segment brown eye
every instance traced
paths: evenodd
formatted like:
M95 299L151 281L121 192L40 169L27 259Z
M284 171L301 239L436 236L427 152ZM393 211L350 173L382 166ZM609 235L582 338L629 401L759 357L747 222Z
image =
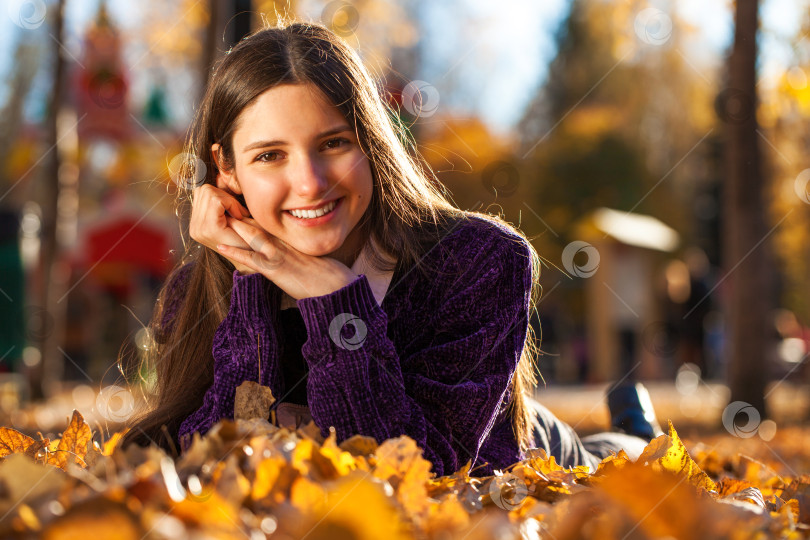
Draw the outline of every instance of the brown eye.
M256 157L256 161L260 161L264 162L275 161L278 159L278 152L264 152Z
M346 144L350 143L347 139L343 138L335 138L328 140L325 144L326 148L331 148L329 149L337 148L341 146L345 143Z

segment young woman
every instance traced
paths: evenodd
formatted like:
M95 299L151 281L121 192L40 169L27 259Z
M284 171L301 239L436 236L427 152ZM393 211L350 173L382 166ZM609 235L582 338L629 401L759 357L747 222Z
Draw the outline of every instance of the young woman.
M533 363L537 350L529 322L538 294L539 258L523 234L497 217L457 209L447 201L438 182L406 147L374 82L353 50L323 26L293 22L285 27L264 29L239 42L217 65L194 122L187 153L196 157L202 185L188 187L179 210L190 214L189 233L193 240L160 296L151 325L154 343L150 350L157 372L156 405L134 423L124 442L187 448L194 432L204 433L220 419L233 417L235 388L248 379L271 388L279 423L298 424L311 417L324 435L334 426L339 442L357 433L383 440L405 434L416 440L438 475L451 474L472 459L475 475L486 475L520 460L539 434L543 446L571 465L596 462L575 435L529 397L536 384ZM569 448L574 452L561 456L557 450Z

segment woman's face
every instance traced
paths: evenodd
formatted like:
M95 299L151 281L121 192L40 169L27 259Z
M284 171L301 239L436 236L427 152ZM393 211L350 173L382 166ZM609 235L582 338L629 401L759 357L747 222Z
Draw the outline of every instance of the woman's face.
M264 230L301 252L313 256L331 256L350 266L361 241L356 226L369 206L373 185L370 163L359 146L354 129L316 86L307 83L280 85L267 90L239 115L232 141L236 167L229 173L220 173L231 191L243 194L251 215ZM297 210L313 208L318 215L336 203L335 207L322 217L308 218L314 214L307 211L302 216Z

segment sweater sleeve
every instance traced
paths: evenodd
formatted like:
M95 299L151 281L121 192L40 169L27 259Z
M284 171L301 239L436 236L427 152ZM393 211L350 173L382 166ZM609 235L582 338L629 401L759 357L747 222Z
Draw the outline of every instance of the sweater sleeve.
M278 364L278 337L273 322L276 318L280 295L279 287L267 287L266 278L259 273L243 275L234 270L230 306L229 311L216 330L213 341L214 372L212 384L205 393L202 406L183 421L178 431L178 436L183 452L189 447L194 431L203 435L222 418L233 419L236 388L246 380L257 381L270 388L275 396L280 395L282 386L281 373ZM261 381L259 381L259 361L261 361Z
M518 242L500 237L493 244L480 246L467 268L454 282L435 282L433 287L443 287L442 304L432 318L431 344L406 358L400 358L394 345L387 335L388 316L376 302L365 274L332 294L297 300L307 328L308 339L303 348L304 357L309 365L308 398L311 414L325 437L330 426L334 426L338 442L358 433L380 441L405 434L417 441L438 476L454 473L471 458L475 468L479 451L493 426L520 358L527 330L531 279L531 265L525 240Z

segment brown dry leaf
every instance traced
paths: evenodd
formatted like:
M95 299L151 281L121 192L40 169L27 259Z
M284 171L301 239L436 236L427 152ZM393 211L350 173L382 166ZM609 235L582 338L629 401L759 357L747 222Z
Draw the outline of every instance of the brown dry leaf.
M652 468L643 466L640 461L607 474L604 481L599 483L594 489L608 496L609 504L605 510L607 514L615 513L610 519L619 530L635 526L646 535L639 538L694 538L690 531L695 531L699 524L701 503L696 491L683 481L683 477L669 471L657 471ZM617 538L621 538L630 531L625 530Z
M36 461L40 461L40 458L44 457L43 451L47 452L51 445L54 444L54 445L58 444L58 441L54 441L51 443L48 438L44 438L31 444L25 451L24 454Z
M720 480L716 485L718 497L722 497L742 491L752 486L750 482L742 480L727 477Z
M0 462L0 515L4 514L17 504L46 497L49 493L55 496L68 480L67 475L60 469L42 465L22 453L15 453L8 456Z
M758 487L766 497L777 493L785 487L786 482L776 472L773 468L762 462L745 455L739 454L736 457L735 472L738 477L751 483L754 487Z
M677 474L686 476L690 484L710 492L717 491L714 483L691 458L670 420L668 435L662 435L650 442L639 457L636 463L651 463L653 467Z
M237 508L241 506L244 500L250 494L250 483L242 473L238 465L237 456L231 453L225 460L218 463L212 475L212 482L217 492L234 507Z
M270 406L276 401L270 388L253 381L245 381L237 387L234 405L234 420L242 419L247 420L256 418L267 420L270 415Z
M339 447L343 450L350 453L355 456L359 456L368 457L376 451L378 447L378 443L374 438L358 434L348 438L341 443L340 443Z
M700 445L697 445L702 449L696 450L694 458L699 467L711 477L714 478L718 478L724 474L724 465L725 461L721 458L717 451L713 449L707 450Z
M84 460L88 450L88 444L92 438L92 432L89 426L85 423L83 418L79 411L74 409L72 417L68 426L64 431L61 438L58 443L56 451L48 456L48 463L64 470L66 470L68 462L76 463L83 467L87 466Z
M460 488L468 484L470 480L469 472L472 464L472 460L468 460L464 466L453 474L431 479L428 484L428 495L431 497L437 497L441 494L456 491Z
M322 444L325 440L321 432L320 428L316 425L314 421L310 421L304 426L298 428L296 432L303 436L318 443L318 444Z
M755 487L749 487L742 490L731 493L718 499L723 502L737 501L752 504L764 510L767 509L767 505L760 490Z
M632 462L624 450L620 450L618 454L612 454L601 461L594 475L599 476L606 474L610 471L620 470L627 465Z
M16 453L25 453L26 449L34 443L34 439L12 428L0 427L0 458Z
M540 500L548 502L556 502L560 497L570 495L579 488L578 483L587 481L589 477L589 467L581 466L567 469L557 464L554 456L549 457L543 449L533 449L526 454L530 457L512 468L512 473L523 481L527 486L530 495ZM482 485L482 491L486 492L490 489L491 480ZM484 496L484 502L489 503L488 497Z

